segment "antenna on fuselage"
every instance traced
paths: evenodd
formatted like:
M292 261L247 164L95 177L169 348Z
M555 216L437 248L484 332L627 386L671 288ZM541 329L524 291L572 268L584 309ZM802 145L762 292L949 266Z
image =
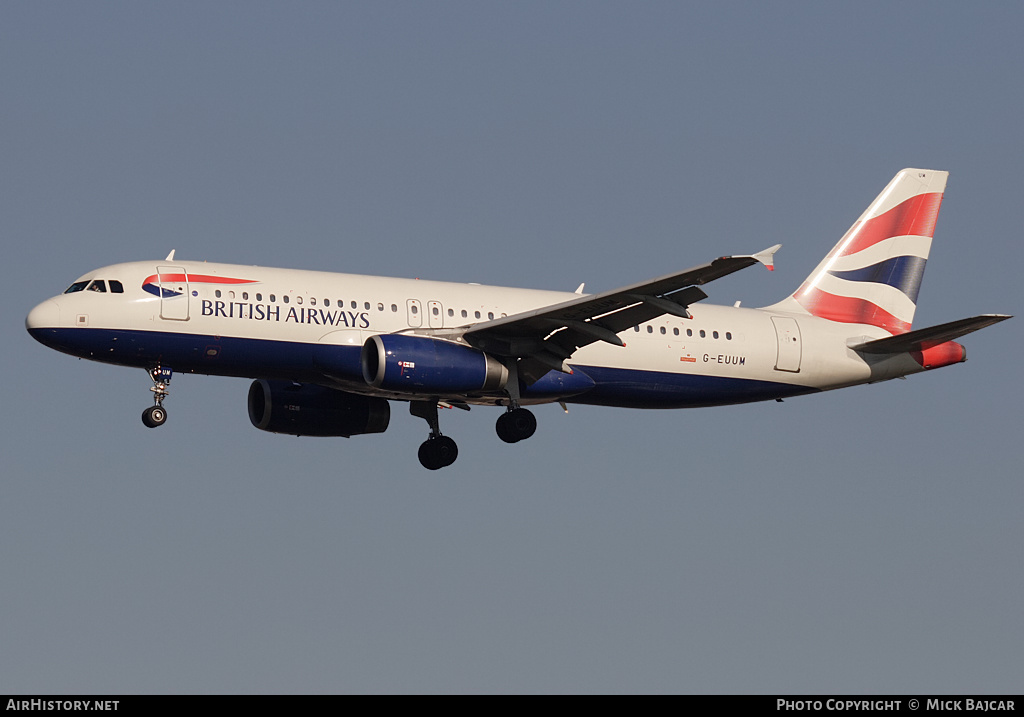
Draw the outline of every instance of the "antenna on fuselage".
M172 249L171 251L166 258L165 261L172 261L174 260L175 250Z

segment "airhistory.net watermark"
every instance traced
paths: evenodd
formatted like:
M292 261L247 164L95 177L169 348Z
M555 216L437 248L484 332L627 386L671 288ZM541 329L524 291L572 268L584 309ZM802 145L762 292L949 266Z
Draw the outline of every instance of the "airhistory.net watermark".
M119 700L64 700L42 699L8 699L5 709L9 711L13 710L18 711L114 711L118 709Z

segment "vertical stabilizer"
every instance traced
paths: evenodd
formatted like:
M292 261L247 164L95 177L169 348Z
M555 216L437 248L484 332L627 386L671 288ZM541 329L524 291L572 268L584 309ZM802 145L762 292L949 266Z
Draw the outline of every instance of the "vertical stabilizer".
M919 169L904 169L898 173L885 189L871 204L794 294L769 309L803 313L842 323L869 325L883 329L891 334L905 333L911 329L919 290L930 248L947 178L949 172Z

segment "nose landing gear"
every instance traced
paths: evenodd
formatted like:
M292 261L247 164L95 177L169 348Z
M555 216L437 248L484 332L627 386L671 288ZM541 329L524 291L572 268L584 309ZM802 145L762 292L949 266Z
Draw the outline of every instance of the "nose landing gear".
M161 406L153 406L144 410L142 414L142 420L145 425L150 428L158 427L162 425L166 422L167 416L166 410Z
M169 368L158 366L149 370L149 375L154 384L150 389L154 394L154 405L144 410L142 414L142 422L149 428L159 427L167 421L167 413L162 404L163 400L169 395L168 385L171 379L173 371Z

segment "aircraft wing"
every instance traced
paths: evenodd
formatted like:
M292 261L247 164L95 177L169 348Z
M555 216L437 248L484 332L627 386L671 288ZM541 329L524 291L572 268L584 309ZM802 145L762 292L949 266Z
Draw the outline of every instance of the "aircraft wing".
M773 269L773 255L782 245L776 245L754 255L721 257L708 263L679 272L612 290L473 325L463 336L470 345L496 356L520 359L519 370L525 380L532 383L552 369L569 372L565 362L577 349L599 340L615 345L624 346L617 333L666 314L690 318L686 307L708 297L698 286L758 263Z

